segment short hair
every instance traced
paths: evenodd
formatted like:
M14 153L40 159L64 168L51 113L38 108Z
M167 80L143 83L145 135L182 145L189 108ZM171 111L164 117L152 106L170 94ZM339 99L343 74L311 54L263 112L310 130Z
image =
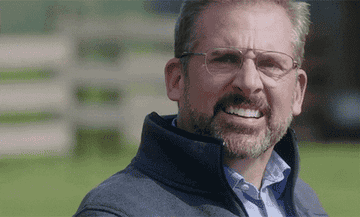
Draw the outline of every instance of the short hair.
M294 59L301 65L304 58L304 50L306 37L309 31L310 21L310 17L309 4L305 2L296 2L293 0L184 0L184 1L181 7L180 13L175 26L175 57L180 58L183 52L192 52L194 46L197 42L196 33L193 31L198 17L211 3L225 3L229 4L234 3L253 3L270 2L282 6L285 10L292 24L292 42ZM185 56L179 60L187 77L187 71L189 56Z

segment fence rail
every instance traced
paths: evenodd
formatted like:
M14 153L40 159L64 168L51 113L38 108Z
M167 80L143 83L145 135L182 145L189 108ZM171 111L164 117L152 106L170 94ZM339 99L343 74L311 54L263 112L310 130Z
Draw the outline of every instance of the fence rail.
M175 113L176 109L175 103L171 102L166 98L163 71L168 55L139 53L131 53L123 54L121 66L105 66L93 62L77 63L75 40L68 37L49 36L29 37L17 37L2 37L0 44L0 62L1 66L0 75L0 157L7 155L32 154L61 155L69 154L78 141L78 128L121 129L132 138L139 140L144 116L152 111L157 111L161 114ZM97 100L106 98L110 102L108 103ZM82 100L85 95L88 100Z
M63 79L66 73L61 70L65 70L70 66L73 56L73 46L72 42L68 37L48 36L16 36L6 37L2 36L0 43L0 117L0 156L7 155L14 155L34 153L41 154L64 154L69 150L72 143L71 123L69 123L65 117L71 106L72 101L71 96L71 90L68 84ZM56 72L51 72L54 68Z

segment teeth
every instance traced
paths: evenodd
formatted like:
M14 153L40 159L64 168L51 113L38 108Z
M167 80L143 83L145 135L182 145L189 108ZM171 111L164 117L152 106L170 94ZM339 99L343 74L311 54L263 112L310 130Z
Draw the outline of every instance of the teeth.
M226 109L226 112L231 114L235 114L239 116L247 117L252 118L257 118L261 116L260 112L257 110L244 109L240 108L238 109L231 106Z

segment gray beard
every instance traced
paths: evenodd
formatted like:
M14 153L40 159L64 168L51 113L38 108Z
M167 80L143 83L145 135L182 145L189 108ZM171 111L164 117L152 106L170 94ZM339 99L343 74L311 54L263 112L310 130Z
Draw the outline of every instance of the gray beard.
M278 123L274 123L268 122L267 126L263 129L258 131L246 132L249 130L243 129L239 129L235 126L228 125L222 126L218 126L215 121L214 126L214 135L216 138L223 139L225 144L225 154L227 158L232 159L236 158L238 159L253 158L257 158L278 142L279 142L286 132L291 123L293 117L290 113L288 117L285 121Z
M293 117L292 113L289 114L286 120L282 121L276 123L271 117L265 117L267 120L267 126L262 129L257 130L240 127L230 123L226 123L215 116L214 118L206 116L208 115L201 113L191 109L190 114L190 121L195 133L200 135L214 137L224 141L225 156L229 159L234 159L257 158L266 151L280 141L283 136L284 136L292 121Z

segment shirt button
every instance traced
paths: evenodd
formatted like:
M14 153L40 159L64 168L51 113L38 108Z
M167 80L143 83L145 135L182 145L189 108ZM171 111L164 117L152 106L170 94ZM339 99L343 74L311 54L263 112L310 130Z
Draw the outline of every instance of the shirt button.
M241 187L241 190L244 191L245 191L249 190L249 186L247 184L243 184Z

